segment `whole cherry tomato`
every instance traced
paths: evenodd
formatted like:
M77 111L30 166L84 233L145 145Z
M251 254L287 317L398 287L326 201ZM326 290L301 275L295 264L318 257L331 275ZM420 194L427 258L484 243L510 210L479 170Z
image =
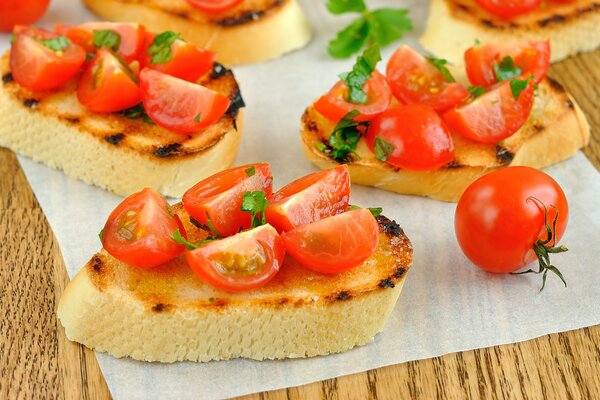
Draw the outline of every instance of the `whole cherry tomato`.
M49 4L50 0L0 0L0 31L10 32L15 25L28 25L37 21L45 12Z

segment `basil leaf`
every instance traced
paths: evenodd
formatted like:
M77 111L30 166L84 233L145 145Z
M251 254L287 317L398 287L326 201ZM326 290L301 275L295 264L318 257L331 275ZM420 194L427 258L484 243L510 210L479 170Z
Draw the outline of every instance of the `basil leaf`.
M395 148L395 146L379 136L376 136L374 143L374 147L375 155L376 159L383 162L387 161L387 160Z
M340 75L340 78L344 80L349 88L347 101L356 104L364 104L368 101L367 94L363 91L363 87L366 82L371 76L377 64L381 59L380 51L378 46L371 46L365 50L361 56L358 56L351 72Z
M254 165L245 170L246 175L249 177L254 176L256 172L256 169Z
M510 85L511 91L515 100L518 100L523 90L525 90L529 83L533 78L534 77L530 77L528 78L523 80L515 79L510 82Z
M103 233L104 229L103 229L99 232L98 236L101 243L103 244Z
M513 59L509 56L505 56L498 65L496 62L493 66L496 77L499 82L505 81L520 76L522 72L521 68L515 65Z
M71 43L69 39L63 35L49 39L44 40L40 39L35 39L44 46L54 51L62 51L66 49Z
M243 196L241 208L242 211L250 213L252 217L251 228L266 224L266 218L265 211L268 204L266 197L264 192L260 190L256 191L250 192L245 192Z
M367 9L364 0L328 0L326 6L329 11L333 14L337 15L350 12L361 12Z
M478 86L468 86L467 89L470 93L473 98L475 98L479 97L488 92L488 90L482 87Z
M361 113L357 110L352 110L344 116L336 126L330 136L328 142L330 147L331 147L329 156L333 159L339 161L343 160L349 153L356 153L354 152L362 134L358 128L361 126L367 126L367 123L363 122L361 123L354 121L354 118Z
M383 211L384 210L380 207L375 207L377 208L367 208L371 213L374 217L376 217L380 215ZM354 210L361 209L361 207L356 205L349 205L349 206L348 210L350 211Z
M426 57L427 61L431 63L436 69L438 69L446 81L451 83L456 82L454 78L450 72L445 65L449 62L448 61L444 59L440 59L430 56Z
M371 13L369 18L371 35L375 43L381 46L385 46L397 40L402 38L404 33L413 29L412 22L408 16L408 10L404 9L389 9L385 8L376 10Z
M150 62L154 64L161 63L167 63L172 59L173 55L171 50L171 46L174 42L180 38L180 35L170 31L165 31L155 37L152 44L147 50L147 54L152 57Z
M196 249L201 246L200 245L189 242L188 240L184 238L179 229L176 229L173 234L171 238L171 240L172 240L177 243L185 246L187 250L192 250Z
M329 42L328 51L331 56L337 58L347 58L361 49L369 36L370 28L369 23L363 18L359 18L337 34L336 38Z
M104 46L116 52L119 48L121 43L121 36L116 31L112 30L93 30L93 42L95 47L99 48Z

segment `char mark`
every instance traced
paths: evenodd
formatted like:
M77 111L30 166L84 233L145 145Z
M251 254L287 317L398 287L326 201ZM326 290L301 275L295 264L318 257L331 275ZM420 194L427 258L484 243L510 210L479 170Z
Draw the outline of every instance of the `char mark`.
M231 116L234 120L236 119L239 112L239 109L244 107L246 106L241 94L239 87L232 95L230 98L231 102L226 112L226 115Z
M170 305L161 303L158 303L152 307L152 311L158 313L165 311L170 307Z
M104 139L109 143L113 145L117 145L122 141L125 136L123 133L117 133L119 134L109 135L105 136Z
M406 269L402 267L398 267L394 275L394 277L399 278L403 276L405 274L406 270Z
M190 216L190 223L192 224L199 229L203 229L203 225L198 221L194 218Z
M342 291L338 293L336 297L336 300L343 301L348 299L351 297L349 293L346 291Z
M502 146L498 145L496 147L496 157L499 163L503 165L507 165L508 164L513 160L514 156L515 155L506 148Z
M178 143L172 143L166 146L162 146L155 150L154 153L157 157L163 158L167 158L179 154L179 150L182 144Z
M455 160L454 160L452 161L446 165L446 168L450 169L454 169L461 168L464 166L460 164Z
M383 280L377 285L381 288L394 288L395 286L391 279L388 278Z
M2 82L4 83L8 83L13 82L14 79L12 73L6 73L6 74L2 76Z
M91 262L91 265L94 270L95 271L99 273L103 272L102 271L103 262L101 258L97 256L94 256Z
M213 62L213 68L210 77L212 79L216 79L231 73L231 70L227 68L221 64L217 62Z
M29 98L23 100L23 104L27 107L33 109L37 108L39 102L37 99Z
M551 24L556 23L560 24L561 23L565 22L567 18L565 16L561 15L553 15L549 17L542 20L538 21L539 26L543 28Z
M377 220L379 224L383 229L384 233L389 234L395 237L398 237L404 235L403 229L394 221L382 215L377 216Z

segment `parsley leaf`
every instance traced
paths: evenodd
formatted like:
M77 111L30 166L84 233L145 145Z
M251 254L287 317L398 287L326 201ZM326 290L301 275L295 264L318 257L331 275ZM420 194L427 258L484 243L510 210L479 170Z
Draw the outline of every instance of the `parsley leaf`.
M172 240L177 243L185 246L187 250L193 250L198 248L202 246L211 241L215 240L215 238L210 236L206 239L198 243L193 243L188 241L181 233L179 229L176 229L173 234L171 238L171 240Z
M402 38L404 32L412 30L413 28L412 22L408 16L408 10L404 9L389 9L379 9L372 12L369 21L370 21L371 33L373 41L381 46L385 46L397 40Z
M451 83L456 82L454 78L446 66L448 62L447 60L443 59L436 58L431 56L427 56L429 57L426 57L427 61L431 63L436 69L438 69L446 81Z
M329 11L333 14L337 15L350 12L361 12L366 10L366 6L363 0L328 0L326 6Z
M354 121L354 118L360 114L358 110L352 110L343 117L338 123L329 137L329 146L331 147L329 156L335 160L341 161L350 153L354 153L355 150L361 136L361 132L357 129L361 126L365 126L368 124L364 122L361 123Z
M249 191L244 193L242 201L241 210L245 212L249 212L252 217L251 227L253 228L266 224L266 216L265 211L267 207L268 203L265 194L261 189L257 191L249 192Z
M353 67L352 71L340 75L340 78L345 81L349 89L347 101L356 104L365 104L368 100L367 95L362 89L365 83L371 76L377 64L381 59L380 51L378 46L371 46L364 51L362 55L358 56L356 62Z
M479 97L488 92L488 90L482 87L478 86L468 86L467 89L470 93L473 98L475 98Z
M521 68L515 65L513 59L509 56L505 56L498 65L496 62L493 66L496 77L499 82L505 81L516 77L520 76L522 72Z
M93 42L95 47L99 48L104 46L116 52L119 48L121 43L121 36L116 31L112 30L93 30Z
M256 171L256 169L254 165L245 170L246 175L249 177L251 177L255 175Z
M173 55L171 49L171 45L178 39L180 39L180 35L170 31L166 31L161 33L155 37L152 44L148 47L147 54L151 56L151 63L155 64L158 63L167 63L172 59Z
M69 39L63 35L61 35L56 37L44 40L42 39L35 39L44 46L54 51L62 51L66 49L71 43Z
M529 78L521 80L517 79L513 79L510 83L510 85L511 91L515 100L518 100L523 90L525 90L529 83L533 78L534 77L529 77Z
M384 139L380 136L376 136L374 143L374 149L375 155L377 160L384 162L386 161L394 150L395 146Z
M336 38L329 42L328 51L331 56L337 58L347 58L361 49L369 37L370 29L369 23L363 18L359 18L337 34Z
M380 207L376 207L374 208L367 208L371 213L374 217L376 217L380 215L383 211L384 210ZM362 208L356 205L350 205L349 207L349 211L359 209L361 209Z

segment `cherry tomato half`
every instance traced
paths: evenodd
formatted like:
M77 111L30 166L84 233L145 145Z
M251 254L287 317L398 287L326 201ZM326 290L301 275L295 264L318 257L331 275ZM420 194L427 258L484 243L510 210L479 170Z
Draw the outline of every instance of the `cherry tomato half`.
M485 143L495 143L512 135L520 129L527 120L531 111L534 99L533 82L529 82L516 100L510 86L510 81L506 81L479 97L463 104L443 114L442 117L452 132L454 132L474 141Z
M301 226L347 211L350 193L350 178L347 168L343 166L335 168L310 174L290 183L271 196L266 212L267 221L276 228L279 232L288 231L296 227Z
M514 17L531 11L539 7L543 0L476 0L477 4L487 11L504 19L510 19Z
M170 215L167 202L154 189L146 188L140 192L133 194L120 203L110 215L101 234L101 238L104 249L116 258L126 263L143 268L151 268L165 263L175 258L184 251L185 247L174 242L171 238L174 232L179 229L183 236L185 233L178 217Z
M480 86L487 88L498 82L494 69L494 64L500 64L503 58L507 56L511 57L515 65L519 67L522 72L522 76L534 76L534 82L538 83L545 77L550 65L550 45L549 41L530 41L526 42L504 43L489 43L476 45L468 49L465 53L466 72L470 81L473 85Z
M54 27L54 32L58 35L63 35L65 36L74 43L82 47L88 54L92 54L96 52L96 47L94 46L93 33L89 31L76 26L72 26L61 24L56 24Z
M377 71L374 71L371 78L367 81L363 87L368 99L366 104L355 104L347 101L348 85L343 81L339 81L330 89L328 93L322 96L315 102L314 106L316 110L330 120L336 122L340 120L348 113L354 109L361 113L353 120L362 122L370 120L385 110L389 106L391 99L391 92L388 84L384 76Z
M140 85L142 92L142 100L147 114L155 123L169 130L182 133L196 133L220 119L228 109L230 103L230 99L219 93L200 85L182 80L149 68L144 68L140 74Z
M328 274L335 274L346 271L360 265L370 257L377 248L379 241L379 228L377 222L369 210L365 209L359 209L322 219L313 223L296 228L282 234L283 241L286 250L290 255L304 266L315 271Z
M388 110L372 121L366 136L367 145L377 155L379 159L397 167L412 170L427 170L439 168L454 160L454 145L450 134L446 126L437 113L427 106L416 104L404 106L400 105Z
M225 236L232 235L243 229L250 228L251 218L249 213L241 211L242 200L245 192L262 190L268 198L272 192L272 175L269 164L250 164L225 170L199 182L185 193L182 199L183 206L190 215L202 225L208 225L208 218L220 235Z
M189 4L201 11L212 14L220 13L228 10L236 6L242 2L242 0L187 0Z
M194 250L186 252L185 256L189 266L199 278L218 289L230 292L240 292L264 286L273 278L282 266L285 255L285 251L282 240L276 230L271 226L266 224L223 239L212 241Z
M21 86L34 91L41 91L54 89L63 85L78 73L85 60L86 55L84 50L78 45L70 43L64 49L55 51L40 42L38 37L25 34L16 34L16 38L11 48L10 59L10 67L14 80ZM45 31L43 40L53 40L48 35L53 35Z
M45 12L49 4L49 0L2 0L0 3L0 31L11 32L14 26L20 24L26 25L31 24L38 20Z
M544 210L538 199L547 207L548 222L552 227L552 222L558 212L556 231L552 231L558 244L566 229L569 214L567 201L564 193L556 181L542 171L527 167L508 167L481 177L468 187L459 200L455 215L455 229L459 245L465 254L475 265L490 272L501 273L513 272L530 263L536 258L532 248L538 239L543 241L548 239L544 222Z
M430 107L439 112L445 111L469 96L468 90L459 83L447 81L443 74L431 63L421 55L406 45L397 49L387 64L386 75L393 94L399 101L405 104L419 103Z
M79 82L77 94L79 101L90 110L96 112L114 112L126 109L135 106L141 102L141 92L137 84L137 80L133 75L128 66L123 64L108 48L102 47L93 59L86 67Z

